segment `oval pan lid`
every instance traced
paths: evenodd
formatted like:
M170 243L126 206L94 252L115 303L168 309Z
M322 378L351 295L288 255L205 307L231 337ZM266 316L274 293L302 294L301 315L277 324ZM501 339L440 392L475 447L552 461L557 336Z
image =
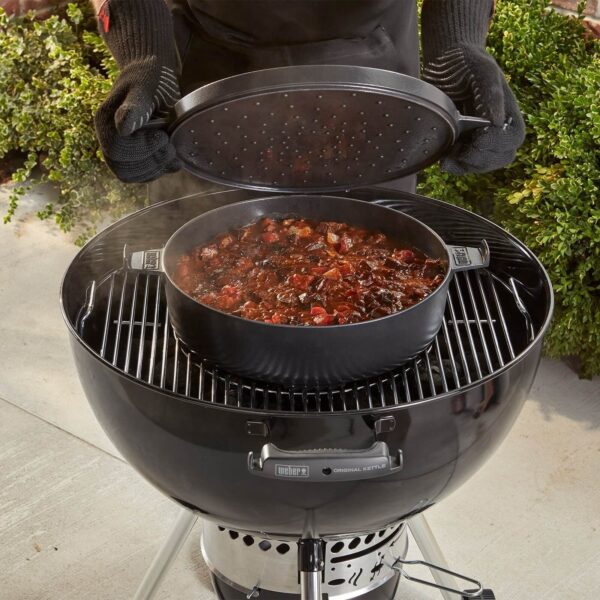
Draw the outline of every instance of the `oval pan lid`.
M171 139L186 170L200 177L234 187L283 192L327 192L383 183L414 173L437 161L454 143L459 133L461 117L449 97L433 86L410 76L378 69L348 66L295 66L251 72L217 81L202 87L181 99L174 108L176 118L170 129Z

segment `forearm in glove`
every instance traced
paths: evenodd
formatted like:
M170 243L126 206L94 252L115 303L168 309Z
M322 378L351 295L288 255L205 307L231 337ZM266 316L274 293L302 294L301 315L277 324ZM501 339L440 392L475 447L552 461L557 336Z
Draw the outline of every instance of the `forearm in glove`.
M106 0L98 12L99 30L115 59L121 71L108 97L100 107L95 118L96 131L106 162L119 179L126 182L144 182L153 180L168 172L173 172L181 167L167 133L159 129L143 128L154 114L165 115L180 97L177 75L178 65L171 14L164 0Z
M442 163L442 169L455 174L493 171L511 163L525 138L525 125L516 100L498 64L485 49L485 43L494 5L493 0L424 0L422 15L423 78L448 94L463 114L485 118L491 120L491 125L462 136Z

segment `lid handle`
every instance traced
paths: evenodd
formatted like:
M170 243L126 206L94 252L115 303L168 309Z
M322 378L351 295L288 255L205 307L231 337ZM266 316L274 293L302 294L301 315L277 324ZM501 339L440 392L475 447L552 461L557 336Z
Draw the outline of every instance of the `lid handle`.
M487 127L491 125L491 121L490 120L478 117L465 115L459 115L458 121L459 129L459 136L466 132L483 127Z

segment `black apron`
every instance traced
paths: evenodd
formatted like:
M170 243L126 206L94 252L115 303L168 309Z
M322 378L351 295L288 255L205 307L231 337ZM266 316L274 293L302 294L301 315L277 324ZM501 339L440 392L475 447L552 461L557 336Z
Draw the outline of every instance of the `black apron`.
M186 94L211 81L254 70L291 65L331 64L364 66L387 69L419 77L419 50L416 0L175 0L173 10L176 39L182 66L181 85L182 93ZM409 176L385 186L415 192L416 176Z

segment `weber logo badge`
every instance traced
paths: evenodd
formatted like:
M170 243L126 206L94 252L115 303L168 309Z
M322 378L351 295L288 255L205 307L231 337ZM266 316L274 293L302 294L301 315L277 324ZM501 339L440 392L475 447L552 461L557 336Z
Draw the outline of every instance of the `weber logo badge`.
M296 466L288 465L276 464L275 472L277 477L294 478L309 478L309 467L300 465Z
M160 251L156 250L152 250L144 252L144 270L158 270L159 268L160 255Z
M453 257L456 267L463 267L472 265L472 261L469 255L467 247L453 247L452 250Z

